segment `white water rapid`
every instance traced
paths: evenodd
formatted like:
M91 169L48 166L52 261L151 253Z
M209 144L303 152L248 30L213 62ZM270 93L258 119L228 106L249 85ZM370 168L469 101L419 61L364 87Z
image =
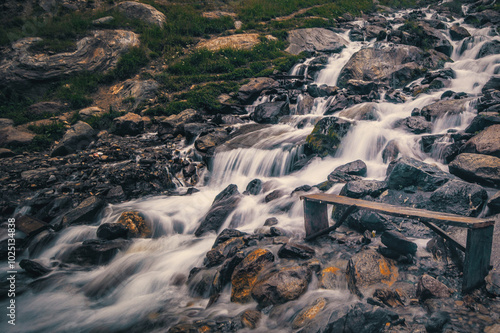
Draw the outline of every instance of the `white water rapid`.
M192 268L203 266L203 259L214 243L216 234L209 234L198 238L192 235L217 194L230 184L236 184L241 193L252 179L259 178L264 182L263 193L256 196L244 196L236 209L228 218L220 230L230 226L249 233L262 226L266 218L277 217L280 227L298 239L304 236L302 203L296 195L290 195L294 189L305 184L314 185L323 182L337 166L359 159L368 165L368 179L384 179L387 166L382 160L382 151L387 142L396 140L402 155L415 157L429 163L435 163L445 170L441 154L436 150L426 155L421 149L419 141L420 136L392 128L395 121L411 116L413 108L421 108L435 101L447 90L477 95L491 76L498 70L500 55L492 55L479 59L474 59L483 43L500 37L489 36L488 29L476 29L461 22L473 35L468 46L461 52L462 42L450 41L455 49L452 55L454 62L444 65L457 73L450 87L409 98L405 103L395 104L382 100L377 103L378 121L358 121L343 140L336 157L315 158L306 167L294 172L292 166L302 156L305 138L311 133L315 121L321 118L331 99L318 97L307 115L292 115L283 122L248 134L235 149L223 149L215 155L212 174L205 175L206 183L198 187L200 191L188 196L156 197L107 206L104 216L95 225L70 227L60 233L44 251L31 257L49 266L60 259L83 240L96 238L96 230L101 223L116 222L122 212L132 210L142 212L152 224L153 239L135 239L127 250L119 253L109 264L95 268L76 271L63 266L39 282L33 289L17 297L17 315L20 319L15 327L8 327L4 319L0 325L1 332L101 332L134 331L134 324L145 318L154 318L160 315L174 325L180 318L201 319L225 315L236 316L244 310L255 308L255 303L241 305L229 302L229 286L225 289L220 298L213 306L207 308L208 299L192 298L185 284L175 283L188 275ZM317 76L315 83L334 86L344 65L354 53L363 48L373 45L374 41L350 42L341 53L330 56L327 66ZM299 308L319 296L339 302L348 302L352 300L349 292L342 288L338 290L310 290L298 300L289 303L290 309ZM450 129L461 130L469 124L475 113L472 105L459 116L449 116L435 121L433 133L447 133ZM260 332L288 332L283 323L290 321L292 311L272 319L264 317L259 326ZM282 190L286 195L269 203L264 203L264 196L275 190ZM451 141L442 138L435 149L441 149ZM328 193L338 193L342 185L331 187ZM6 302L0 303L5 310Z

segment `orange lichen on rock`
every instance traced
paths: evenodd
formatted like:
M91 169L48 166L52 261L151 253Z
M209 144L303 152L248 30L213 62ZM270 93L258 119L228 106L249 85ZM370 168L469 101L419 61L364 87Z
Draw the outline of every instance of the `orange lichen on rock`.
M305 308L297 315L292 324L292 327L295 329L301 328L311 321L323 310L327 303L324 298L318 298L312 305Z
M126 226L129 231L129 235L132 237L145 238L151 237L152 233L146 222L145 218L141 213L135 211L123 212L117 222L125 226Z

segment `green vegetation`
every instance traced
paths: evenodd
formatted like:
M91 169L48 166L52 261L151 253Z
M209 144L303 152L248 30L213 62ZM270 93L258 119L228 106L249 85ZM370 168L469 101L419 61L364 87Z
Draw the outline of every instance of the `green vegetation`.
M458 0L453 0L453 1L442 4L442 6L447 8L453 13L458 14L462 14L462 2Z
M354 15L360 15L362 11L366 13L373 11L375 8L372 0L360 0L356 1L348 0L337 0L337 1L313 8L307 11L306 15L318 16L328 18L335 18L341 16L346 13L350 13Z
M380 5L382 5L391 8L412 8L417 6L418 1L416 0L379 0Z
M291 14L303 8L305 8L325 4L331 2L331 0L246 0L241 2L238 8L238 17L244 22L254 22L267 21L273 18Z
M50 124L37 126L33 125L28 126L28 129L36 134L31 143L27 145L20 147L12 147L13 150L19 153L23 151L42 151L50 148L53 142L61 139L65 133L66 129L64 124L60 122L53 122Z
M117 111L115 111L110 108L109 112L102 114L104 115L98 116L93 116L89 118L84 120L84 122L85 122L91 126L94 130L109 130L113 128L113 120L118 117L123 115L123 114ZM75 121L79 120L79 116L76 116L75 119L72 119L72 122L77 122Z
M432 41L430 40L428 35L424 33L424 30L417 22L413 21L406 21L404 25L399 28L399 30L408 32L409 33L416 36L416 37L410 44L421 48L425 50L431 49L432 47Z

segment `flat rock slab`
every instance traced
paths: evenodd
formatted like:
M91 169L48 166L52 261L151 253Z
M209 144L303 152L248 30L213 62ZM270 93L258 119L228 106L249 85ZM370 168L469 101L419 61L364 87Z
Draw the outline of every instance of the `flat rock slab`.
M304 51L311 52L339 52L347 45L347 41L334 32L324 28L307 28L305 29L299 29L290 31L288 35L288 40L290 44L286 51L296 55Z
M195 47L199 49L205 48L211 51L216 51L228 48L242 50L240 49L248 50L260 43L259 34L242 34L227 36L219 37L204 41L202 41ZM265 37L270 40L276 40L276 38L270 35Z

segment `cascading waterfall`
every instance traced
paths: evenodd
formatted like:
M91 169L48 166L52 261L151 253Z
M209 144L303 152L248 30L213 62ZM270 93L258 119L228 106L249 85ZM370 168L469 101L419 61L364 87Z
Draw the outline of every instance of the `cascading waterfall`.
M197 193L187 196L149 198L109 206L99 223L115 222L123 211L134 210L142 212L152 224L153 239L134 239L132 246L116 256L110 264L89 271L67 272L63 269L47 277L45 285L40 284L37 292L28 292L18 297L18 317L32 320L19 323L13 331L22 332L87 331L114 331L126 329L142 318L155 315L159 308L175 322L179 317L202 318L219 315L235 315L252 306L230 303L228 292L223 293L217 304L205 310L208 300L191 298L186 287L175 282L181 276L187 276L192 268L202 265L205 254L214 243L215 235L207 235L195 239L193 233L202 217L208 210L214 197L231 182L237 184L242 192L247 183L254 178L261 178L270 189L281 189L287 193L304 184L316 184L324 180L335 167L360 158L368 164L368 178L383 179L387 165L382 161L381 152L388 141L397 140L401 155L413 156L440 164L442 157L438 151L427 155L421 151L419 142L420 136L392 128L394 122L409 116L414 108L419 108L438 100L445 90L462 91L472 95L477 94L492 74L498 71L499 55L475 59L481 45L486 41L500 38L488 36L488 29L476 29L467 25L473 36L461 42L451 42L454 47L453 62L445 64L458 74L451 82L451 86L429 94L423 94L402 104L378 103L378 120L370 121L359 120L343 140L341 148L335 157L317 158L301 170L292 173L292 165L302 155L304 140L313 128L315 120L320 118L331 99L317 98L309 114L289 116L283 123L262 129L259 133L251 133L252 143L245 147L227 147L216 154L209 182ZM285 196L271 205L263 203L264 194L244 197L237 208L228 218L224 227L231 226L249 232L262 225L265 218L278 215L281 226L295 233L295 238L304 237L302 207L297 197ZM34 256L48 265L64 256L72 246L86 239L96 238L97 226L74 226L60 233L50 247ZM341 69L353 54L363 47L371 46L374 42L350 42L341 53L332 55L326 68L319 73L315 84L335 85ZM433 133L445 133L451 129L464 129L475 114L470 110L458 115L445 116L435 122ZM291 307L299 307L319 295L340 302L349 302L350 296L346 290L314 290L307 293L300 299L290 303ZM281 330L279 321L290 322L290 315L284 314L273 319L265 319L263 324L269 332ZM307 62L296 67L292 74L307 73ZM289 210L283 212L275 208L289 203ZM451 143L447 137L436 144L444 145ZM329 192L339 191L340 187L336 185ZM256 103L268 101L266 97Z

